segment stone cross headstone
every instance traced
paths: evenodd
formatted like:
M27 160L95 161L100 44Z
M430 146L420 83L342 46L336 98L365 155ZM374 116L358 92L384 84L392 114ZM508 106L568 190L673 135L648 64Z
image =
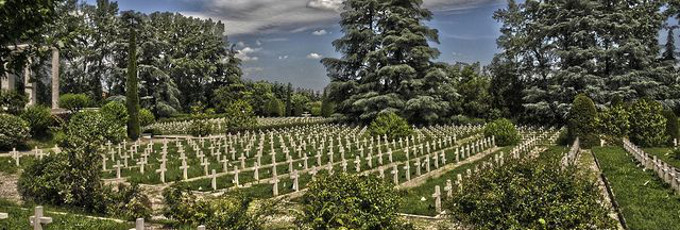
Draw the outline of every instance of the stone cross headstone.
M278 186L279 181L278 176L274 176L272 180L273 184L273 196L275 197L279 195Z
M135 228L129 230L143 230L145 229L144 222L144 218L137 218L135 222Z
M239 180L239 171L238 166L234 166L234 184L238 187L240 187Z
M294 170L291 176L291 177L293 180L293 190L296 192L300 191L299 190L299 175L297 170Z
M116 178L119 179L121 178L121 167L124 165L121 165L119 160L118 160L116 165L113 165L114 168L116 168Z
M421 162L420 158L416 158L416 175L419 176L421 175Z
M165 184L166 183L165 178L165 173L167 170L165 162L163 162L162 164L161 162L160 168L155 172L160 173L160 179L163 184Z
M188 175L187 171L189 167L186 162L187 161L183 161L182 164L183 165L179 167L182 171L183 169L183 180L188 180Z
M213 190L217 190L217 182L216 180L217 178L215 169L212 169L211 180L211 185Z
M42 230L44 225L48 224L52 222L52 218L50 217L45 217L43 213L43 207L41 206L36 206L34 210L34 215L29 218L29 221L34 230Z
M459 192L462 192L463 188L462 181L462 176L461 174L457 174L457 182L459 190Z
M254 177L255 181L258 181L258 183L260 179L259 178L259 167L260 167L259 163L255 162L254 169Z
M437 213L441 213L441 195L440 186L438 185L435 186L435 191L433 195L431 196L434 198L435 204L435 208Z
M354 163L355 163L355 169L358 174L360 172L360 168L361 162L360 156L356 156Z
M394 164L393 169L391 173L393 174L393 181L395 185L399 185L399 172L398 167L399 166L395 165Z
M0 220L3 219L7 219L9 217L8 214L9 213L0 213Z
M445 188L444 186L444 191L445 191L448 198L451 198L453 195L452 191L453 187L452 182L450 179L447 179L446 184Z
M15 148L14 147L11 153L11 154L13 157L15 161L16 166L19 167L20 165L20 163L21 153L15 150L17 149Z

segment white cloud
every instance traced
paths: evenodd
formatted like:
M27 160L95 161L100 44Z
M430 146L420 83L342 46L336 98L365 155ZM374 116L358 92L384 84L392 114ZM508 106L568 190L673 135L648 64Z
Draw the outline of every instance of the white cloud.
M264 33L287 31L296 28L316 28L336 24L343 0L194 0L190 1L184 0L185 4L196 11L180 12L185 15L222 21L225 25L225 34L230 35ZM434 11L443 11L473 8L483 4L504 2L504 0L425 0L424 6Z
M235 56L245 62L252 61L256 61L260 59L256 56L252 56L252 54L259 52L263 48L257 48L245 47L245 48L238 50Z
M278 56L278 59L281 60L287 59L290 57L287 55L283 55L285 56Z
M324 29L320 29L322 30L317 30L311 33L314 35L318 36L322 36L328 34L328 32Z
M316 60L323 58L323 56L317 53L311 53L307 55L307 58L310 59L318 59Z

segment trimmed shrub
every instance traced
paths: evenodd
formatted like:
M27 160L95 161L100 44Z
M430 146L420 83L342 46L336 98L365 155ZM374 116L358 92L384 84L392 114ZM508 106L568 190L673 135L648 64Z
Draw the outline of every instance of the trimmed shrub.
M631 108L630 123L631 127L630 140L643 147L649 147L660 146L666 143L667 138L666 131L666 118L662 115L663 109L661 103L647 99L640 99L633 104Z
M403 222L398 218L397 211L401 201L399 195L393 189L393 185L374 176L361 176L344 173L336 173L332 175L321 173L309 184L308 191L303 195L301 203L302 209L295 222L299 229L408 229L414 229L411 225Z
M140 125L143 127L153 124L155 122L155 118L153 114L150 110L146 109L141 109L140 112L139 117L140 121ZM209 108L207 111L210 110Z
M510 161L503 166L489 170L482 170L471 178L464 181L463 190L454 189L454 195L443 202L443 207L449 211L449 216L457 223L462 223L465 229L610 229L615 228L614 222L609 216L610 210L601 204L601 195L596 183L591 178L580 173L576 167L560 168L559 159L554 159L549 161L535 160L524 162Z
M569 143L579 137L580 137L582 148L589 148L593 146L593 140L596 139L597 128L597 110L593 101L588 97L580 93L574 100L570 111L568 117L567 125L569 137Z
M42 160L38 159L24 168L24 171L17 182L17 189L23 200L39 203L43 203L55 205L62 205L67 202L62 195L63 192L68 190L68 184L63 183L66 179L69 166L66 154L51 154L44 157Z
M28 103L28 96L24 93L18 91L12 90L6 91L8 90L0 90L0 113L7 113L15 115L19 115L24 109L26 104Z
M484 129L484 135L487 137L495 136L495 141L497 146L505 146L514 145L520 142L521 137L514 124L510 120L506 119L499 119L488 124Z
M54 120L51 114L51 109L45 106L39 105L30 106L21 114L21 118L29 123L30 132L33 137L46 135L50 127L53 124Z
M384 112L379 114L373 122L369 126L369 131L372 135L377 137L381 137L385 135L392 140L406 137L410 135L412 131L412 129L406 120L393 112Z
M672 146L675 139L679 140L680 142L680 131L678 125L678 119L674 112L670 110L666 110L662 113L666 119L666 133L668 137L667 145Z
M65 133L68 139L61 145L76 148L83 148L86 146L93 149L95 151L109 140L114 143L117 143L121 141L126 137L125 126L118 123L118 121L108 119L98 111L82 111L72 116L66 128Z
M335 103L329 100L324 100L322 103L321 112L321 116L326 117L331 117L335 112L335 107L336 107Z
M30 132L29 123L18 117L13 115L8 114L0 113L0 149L5 150L9 150L22 144L30 137Z
M124 126L126 125L129 118L129 114L128 114L126 106L122 103L118 101L111 101L103 106L100 110L101 114L103 115L105 119L112 121L113 121L117 124Z
M87 95L83 94L65 94L60 96L59 101L59 107L66 109L72 112L76 112L81 110L81 109L91 105L92 104L91 100Z

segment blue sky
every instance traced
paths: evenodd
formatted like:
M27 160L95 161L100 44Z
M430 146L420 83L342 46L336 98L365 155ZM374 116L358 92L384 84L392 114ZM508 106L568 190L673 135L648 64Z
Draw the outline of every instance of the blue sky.
M243 61L244 78L248 79L276 81L285 83L290 82L299 87L321 90L329 83L324 66L320 62L320 58L340 56L331 45L332 41L342 36L338 25L339 13L338 7L342 0L142 0L118 0L120 10L134 10L144 12L166 11L177 12L190 16L220 20L226 24L228 40L236 45ZM453 63L457 61L489 63L497 51L495 40L498 35L499 24L491 18L494 11L505 6L504 0L425 0L425 6L434 12L434 19L426 24L440 31L440 44L432 44L443 53L438 61ZM97 0L86 0L92 4Z

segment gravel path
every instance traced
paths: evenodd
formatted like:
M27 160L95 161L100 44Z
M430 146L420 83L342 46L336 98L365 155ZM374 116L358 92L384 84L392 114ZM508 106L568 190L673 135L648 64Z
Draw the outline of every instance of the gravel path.
M21 198L17 190L17 184L18 178L19 176L15 174L7 174L0 172L0 198L21 204Z

